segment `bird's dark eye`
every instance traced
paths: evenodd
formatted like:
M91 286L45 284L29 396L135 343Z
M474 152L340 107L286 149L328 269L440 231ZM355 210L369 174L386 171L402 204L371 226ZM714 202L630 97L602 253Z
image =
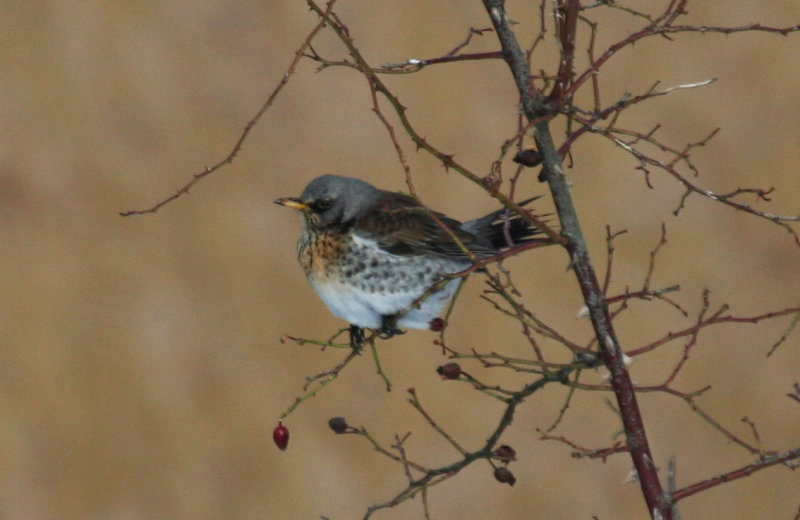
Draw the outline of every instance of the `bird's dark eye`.
M333 202L329 199L322 199L317 201L316 201L314 205L315 210L319 211L320 212L324 211L330 208Z

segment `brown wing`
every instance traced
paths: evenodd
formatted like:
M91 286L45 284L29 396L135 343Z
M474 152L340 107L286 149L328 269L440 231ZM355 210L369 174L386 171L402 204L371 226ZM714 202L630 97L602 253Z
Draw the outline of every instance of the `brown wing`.
M375 237L380 247L387 252L398 255L434 254L451 258L468 259L467 255L461 248L430 214L432 213L459 238L466 247L477 253L474 249L482 250L487 248L480 245L473 234L463 229L461 222L425 208L412 197L398 193L382 192L380 201L370 210L360 217L356 223L354 230L357 234Z

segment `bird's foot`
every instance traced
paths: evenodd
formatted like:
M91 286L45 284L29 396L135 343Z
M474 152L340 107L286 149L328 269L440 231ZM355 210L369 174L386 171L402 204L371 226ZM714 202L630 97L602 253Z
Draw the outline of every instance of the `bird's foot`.
M393 337L397 335L405 334L405 331L400 329L395 326L396 320L396 316L382 316L382 323L381 327L378 332L378 337L385 340Z
M403 330L398 328L390 328L386 329L382 328L378 332L378 337L381 339L386 340L398 335L402 335L407 332Z
M354 351L359 352L362 350L365 339L364 334L364 329L356 325L351 324L349 329L350 339L350 346Z

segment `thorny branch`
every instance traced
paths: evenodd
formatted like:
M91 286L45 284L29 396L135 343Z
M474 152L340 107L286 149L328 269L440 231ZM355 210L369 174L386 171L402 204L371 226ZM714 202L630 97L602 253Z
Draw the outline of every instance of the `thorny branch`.
M534 126L534 137L543 159L542 177L549 185L564 235L570 240L565 246L570 258L570 264L578 280L598 342L603 360L611 375L611 383L616 396L631 455L648 509L653 517L657 515L666 520L671 519L671 512L651 453L647 436L634 389L601 287L595 273L563 170L562 162L552 138L547 120L543 120ZM517 85L524 114L528 120L535 120L553 112L552 104L563 105L567 101L559 88L553 91L560 96L557 100L550 97L546 102L531 89L529 83L530 71L510 24L502 0L483 0L504 51L504 55ZM565 55L563 49L574 49L576 35L575 30L580 5L577 0L558 1L559 36L562 50L560 65L560 81L565 82L572 76L573 54Z
M800 447L785 452L766 455L753 463L731 471L685 487L677 490L672 493L672 501L676 502L683 499L708 489L734 480L749 476L756 472L778 464L783 464L800 458Z
M252 130L270 108L289 80L294 73L298 64L304 56L306 49L310 47L311 43L318 33L326 26L322 19L309 33L294 55L293 59L277 85L272 91L264 103L246 125L233 147L226 157L211 167L205 167L203 171L193 175L191 180L176 191L175 193L146 209L123 211L119 214L124 217L156 213L163 206L189 193L193 186L209 175L232 163L242 148ZM330 0L325 9L330 13L336 0Z
M393 460L423 473L419 479L409 481L408 486L391 499L368 508L363 520L369 519L376 511L394 506L452 477L477 460L486 460L493 465L492 460L498 457L498 443L502 435L511 423L514 417L517 406L525 399L549 383L563 381L569 374L569 369L545 375L515 392L505 400L506 407L495 429L481 448L471 452L465 450L444 432L442 428L424 411L413 389L409 389L410 402L426 419L439 434L444 436L462 457L459 461L437 468L425 468L418 464L410 464L403 453L397 455L384 448L362 429L353 428L343 433L353 433L366 436L377 451Z

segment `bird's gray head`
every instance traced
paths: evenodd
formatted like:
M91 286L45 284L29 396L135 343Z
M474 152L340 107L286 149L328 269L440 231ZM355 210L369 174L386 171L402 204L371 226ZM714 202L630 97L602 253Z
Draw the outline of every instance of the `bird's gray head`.
M322 225L347 224L377 202L379 190L366 182L358 179L333 175L323 175L312 180L303 191L298 201L309 209L304 212L308 217L318 219Z

